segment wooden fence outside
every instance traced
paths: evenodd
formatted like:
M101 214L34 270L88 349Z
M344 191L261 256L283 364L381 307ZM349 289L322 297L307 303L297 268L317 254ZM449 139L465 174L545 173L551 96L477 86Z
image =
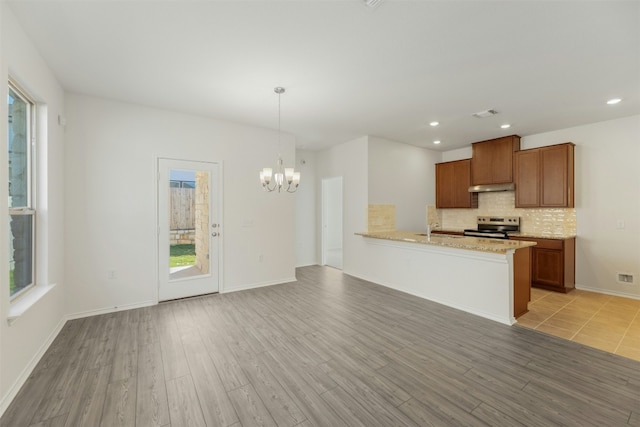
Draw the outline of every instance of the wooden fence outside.
M178 230L195 229L195 188L170 188L170 207L170 230Z

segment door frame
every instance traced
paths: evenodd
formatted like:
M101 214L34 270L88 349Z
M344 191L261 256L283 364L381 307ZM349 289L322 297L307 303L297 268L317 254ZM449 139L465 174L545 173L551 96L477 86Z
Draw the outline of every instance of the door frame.
M223 179L224 175L224 165L223 161L209 160L195 160L186 158L154 154L153 159L154 204L155 231L154 270L154 300L157 305L160 301L160 278L159 274L160 228L159 186L160 184L160 160L193 162L214 163L218 165L218 180L217 184L213 181L212 185L217 185L217 204L213 203L217 210L219 227L218 228L218 238L212 241L217 241L218 249L218 267L217 271L218 289L218 293L224 293L224 258L223 253L225 233L221 232L224 225L223 209L224 191Z

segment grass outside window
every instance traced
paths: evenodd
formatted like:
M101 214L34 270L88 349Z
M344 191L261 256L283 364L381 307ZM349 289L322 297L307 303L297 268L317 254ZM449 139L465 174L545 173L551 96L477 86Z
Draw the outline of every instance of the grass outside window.
M196 259L195 244L181 244L177 245L170 245L170 267L178 267L195 265Z

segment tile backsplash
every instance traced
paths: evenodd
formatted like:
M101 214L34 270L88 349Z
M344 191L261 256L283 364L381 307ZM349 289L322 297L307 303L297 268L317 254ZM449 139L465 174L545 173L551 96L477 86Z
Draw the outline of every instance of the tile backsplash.
M368 204L368 232L377 232L396 231L396 209L395 205L385 204Z
M515 191L506 191L508 192L479 193L479 205L477 209L437 209L438 222L443 230L460 231L466 228L475 228L477 217L483 215L516 216L521 217L520 229L523 234L529 234L553 237L560 237L575 236L577 229L575 208L515 208ZM428 220L433 221L433 214L427 206Z

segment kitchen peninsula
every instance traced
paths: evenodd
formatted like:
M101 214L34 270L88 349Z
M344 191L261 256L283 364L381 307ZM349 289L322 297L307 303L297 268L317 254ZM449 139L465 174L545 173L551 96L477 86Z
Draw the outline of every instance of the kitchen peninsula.
M502 323L510 325L516 322L514 318L526 312L530 294L530 248L535 242L490 239L447 235L426 235L422 233L401 231L355 233L366 239L370 270L364 279Z

